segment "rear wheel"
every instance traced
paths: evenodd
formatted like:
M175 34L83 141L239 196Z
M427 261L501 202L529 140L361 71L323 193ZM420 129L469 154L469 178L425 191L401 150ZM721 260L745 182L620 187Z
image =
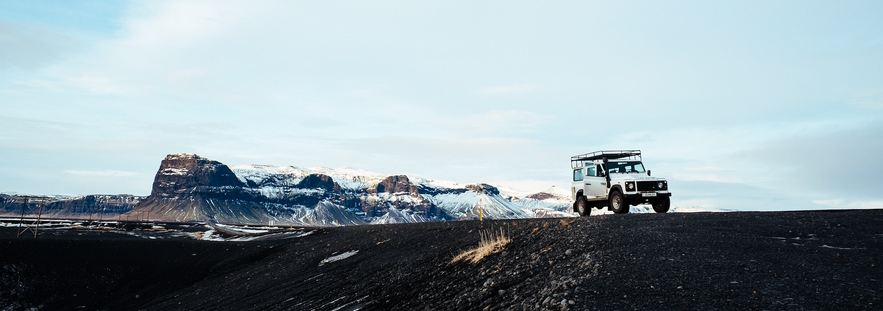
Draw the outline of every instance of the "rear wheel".
M669 211L670 205L670 199L669 197L665 197L657 200L652 203L653 210L657 213L665 213Z
M591 212L591 207L588 206L588 203L584 196L579 196L577 199L576 205L576 209L580 216L589 216Z
M622 194L618 191L611 191L609 198L609 206L612 211L617 214L625 214L629 212L629 206L624 200Z

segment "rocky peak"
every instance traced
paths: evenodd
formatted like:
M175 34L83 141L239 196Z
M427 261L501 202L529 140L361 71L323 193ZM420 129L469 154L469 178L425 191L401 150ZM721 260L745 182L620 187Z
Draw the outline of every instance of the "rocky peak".
M539 192L537 193L531 194L526 196L526 198L528 198L538 200L540 200L553 199L557 197L549 193L543 192Z
M330 176L322 174L309 174L297 184L296 188L303 188L314 189L319 188L324 189L327 191L332 191L339 188Z
M484 183L479 183L481 184L474 184L466 185L465 188L479 193L490 195L498 195L500 194L499 189L495 187Z
M418 197L419 195L418 187L410 182L409 178L405 175L395 175L393 176L388 176L375 186L368 189L368 192L372 194L385 193L393 194L396 193L408 193L413 196Z
M528 198L538 200L549 200L570 201L570 194L568 189L564 189L555 185L538 192L526 196L525 198Z

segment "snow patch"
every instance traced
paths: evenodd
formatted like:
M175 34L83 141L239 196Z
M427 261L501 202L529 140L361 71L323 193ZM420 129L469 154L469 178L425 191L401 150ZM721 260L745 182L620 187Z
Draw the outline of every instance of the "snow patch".
M199 159L204 159L194 154L184 153L176 153L174 154L168 154L165 159L168 160L180 160Z
M360 251L358 250L352 250L338 255L332 256L322 260L320 263L320 266L325 264L328 263L334 262L348 258L358 253Z
M822 248L824 248L840 250L850 250L861 249L865 249L863 248L852 248L838 247L826 245L823 245L819 247Z
M415 213L410 209L400 210L390 206L387 213L382 216L378 217L370 222L370 224L385 224L406 223L427 222L427 219Z
M189 171L185 168L167 168L162 170L159 174L161 175L174 176L180 176L187 175Z

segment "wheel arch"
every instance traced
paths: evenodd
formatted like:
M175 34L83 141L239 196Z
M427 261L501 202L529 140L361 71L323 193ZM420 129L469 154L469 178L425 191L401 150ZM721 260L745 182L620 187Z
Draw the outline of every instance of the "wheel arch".
M581 189L576 192L572 206L572 211L574 212L578 212L578 210L577 205L580 199L584 197L584 190Z
M621 193L621 194L625 194L624 193L620 185L613 185L608 192L608 198L610 195L613 191L617 191Z

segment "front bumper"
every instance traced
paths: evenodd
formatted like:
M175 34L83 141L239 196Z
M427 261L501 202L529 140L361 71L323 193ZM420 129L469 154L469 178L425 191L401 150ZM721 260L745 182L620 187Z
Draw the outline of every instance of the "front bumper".
M669 197L673 194L667 191L663 192L661 191L659 192L655 192L656 196L647 197L640 193L628 193L624 194L624 198L630 201L635 201L646 202L655 199L663 197ZM643 192L646 193L654 193L652 192Z

